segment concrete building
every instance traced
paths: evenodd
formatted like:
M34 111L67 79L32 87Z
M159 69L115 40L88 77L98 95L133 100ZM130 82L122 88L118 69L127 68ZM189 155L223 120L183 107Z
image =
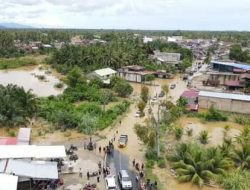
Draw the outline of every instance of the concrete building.
M92 77L96 77L100 78L103 82L103 83L108 84L110 84L110 81L111 77L115 76L117 73L118 72L110 68L105 68L103 69L95 70L94 72L90 73L90 75L88 76Z
M237 63L231 62L225 62L215 61L211 61L212 69L220 72L228 72L241 73L250 72L250 65L246 64Z
M248 95L237 94L227 93L222 93L206 91L200 91L199 94L198 98L199 108L203 108L208 109L212 106L216 109L223 111L234 112L239 113L250 114L250 96Z
M132 66L128 66L118 69L118 75L122 78L123 78L128 81L134 82L138 82L140 83L145 81L145 77L148 75L153 75L156 73L154 72L148 71L147 72L143 66L133 65Z
M156 51L154 51L154 55L151 57L157 61L157 63L161 64L165 64L178 65L180 63L180 59L181 55L180 53L171 53Z

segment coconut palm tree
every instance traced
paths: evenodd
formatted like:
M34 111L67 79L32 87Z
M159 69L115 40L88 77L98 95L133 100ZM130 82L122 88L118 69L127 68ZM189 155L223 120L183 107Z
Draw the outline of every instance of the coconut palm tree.
M222 174L230 167L231 163L229 159L222 156L221 151L217 148L204 149L200 146L196 144L187 144L181 143L183 144L178 145L175 151L168 159L173 162L173 168L176 170L177 178L180 182L192 182L200 187L209 182L217 178L218 174Z
M241 143L240 142L239 147L235 148L231 155L231 157L234 161L236 166L241 168L244 169L250 169L250 147L248 143Z
M200 143L205 144L209 143L208 142L209 136L208 135L208 131L204 130L202 131L201 131L198 137L198 141L199 139Z

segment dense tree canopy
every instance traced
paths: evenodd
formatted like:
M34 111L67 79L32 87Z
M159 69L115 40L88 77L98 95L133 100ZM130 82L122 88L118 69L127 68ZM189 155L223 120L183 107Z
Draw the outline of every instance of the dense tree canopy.
M26 92L24 89L15 85L8 85L5 87L1 85L0 86L0 122L2 125L6 125L10 126L18 124L26 124L28 121L28 119L32 118L36 112L36 100L34 96L31 92L31 91Z
M230 53L229 55L230 59L242 62L250 62L250 59L249 52L245 50L246 51L243 51L240 45L233 45L230 49Z

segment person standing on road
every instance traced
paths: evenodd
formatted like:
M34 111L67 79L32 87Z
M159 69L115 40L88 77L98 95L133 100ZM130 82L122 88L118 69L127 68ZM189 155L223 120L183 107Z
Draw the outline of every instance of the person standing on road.
M80 167L79 172L79 177L83 178L82 177L82 172Z
M99 149L99 153L101 153L101 151L102 147L100 145Z
M101 182L100 181L100 177L98 175L97 177L97 183Z
M144 164L142 162L141 166L141 170L144 170Z
M90 176L89 172L87 172L87 178L89 181Z
M133 166L134 168L135 166L135 160L134 158L132 162Z

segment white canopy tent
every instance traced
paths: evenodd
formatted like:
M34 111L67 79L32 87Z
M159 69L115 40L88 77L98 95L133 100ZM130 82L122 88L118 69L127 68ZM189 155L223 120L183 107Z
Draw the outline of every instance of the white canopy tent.
M0 150L1 154L0 155L0 159L20 158L61 158L66 157L65 147L63 146L46 146L26 145L0 145Z
M15 176L6 174L0 174L0 190L15 190L17 189L18 177L19 176Z

